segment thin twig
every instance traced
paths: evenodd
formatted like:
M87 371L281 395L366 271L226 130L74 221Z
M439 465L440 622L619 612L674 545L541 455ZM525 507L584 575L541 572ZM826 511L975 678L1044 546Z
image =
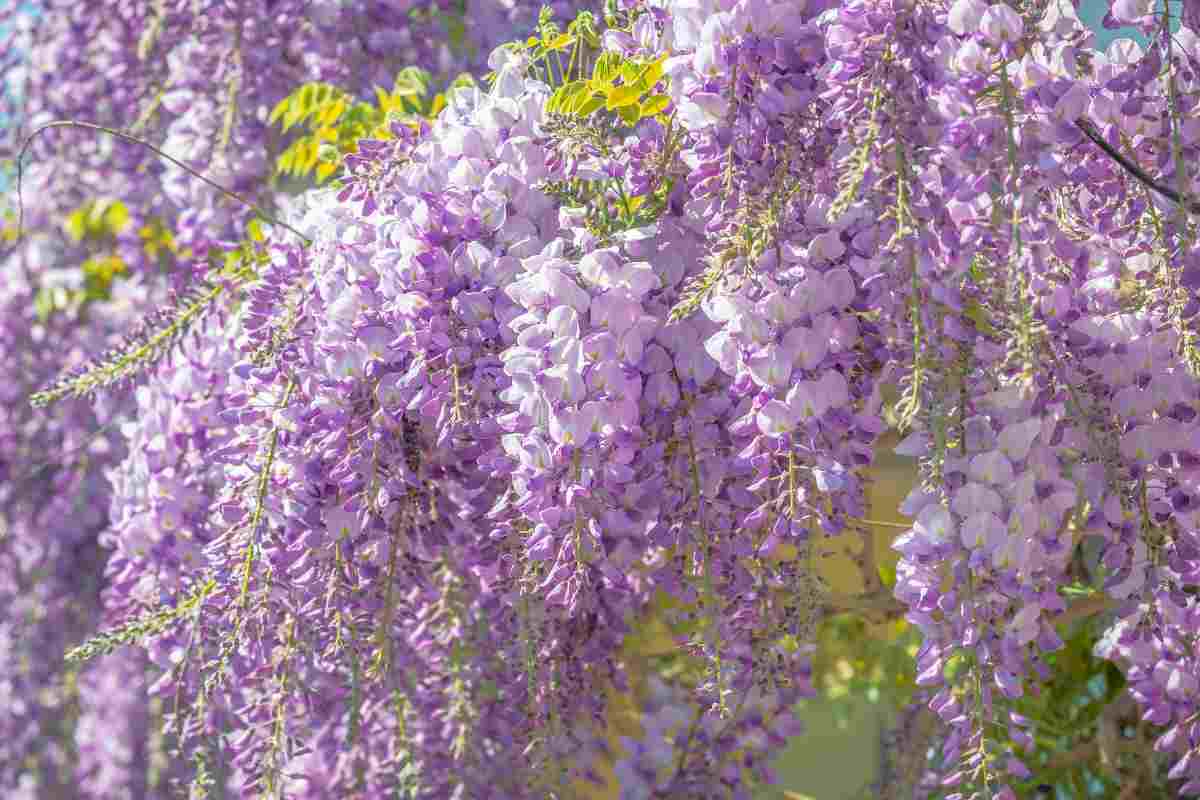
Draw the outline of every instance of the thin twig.
M1082 117L1074 122L1078 128L1110 157L1141 183L1177 204L1184 205L1181 195L1176 191L1156 181L1134 163L1119 152L1098 133L1089 120ZM1188 211L1200 214L1200 202L1189 201L1185 206Z
M22 187L23 169L22 164L25 153L34 139L43 132L52 128L67 127L80 128L105 133L126 141L143 146L162 158L179 167L225 195L247 206L266 221L280 226L297 235L307 245L311 244L311 240L298 230L285 222L269 214L256 204L239 194L219 184L145 140L131 134L105 126L86 122L71 120L56 120L42 125L32 132L24 141L16 159L18 217L16 235L17 242L21 239L23 232L23 206Z
M891 591L884 586L875 590L855 595L831 595L823 607L825 614L881 614L889 619L902 616L909 610L907 606L892 596ZM1085 618L1110 611L1120 606L1118 601L1105 595L1095 595L1077 601L1058 614L1048 616L1048 621L1056 625L1069 624Z
M1088 617L1107 612L1116 608L1120 605L1119 601L1106 595L1099 594L1084 598L1072 604L1066 609L1050 619L1055 625L1066 625Z

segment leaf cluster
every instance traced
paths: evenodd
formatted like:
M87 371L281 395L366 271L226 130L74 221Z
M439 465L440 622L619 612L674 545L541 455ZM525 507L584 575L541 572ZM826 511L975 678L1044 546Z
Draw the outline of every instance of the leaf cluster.
M344 156L357 151L359 140L366 139L382 140L394 138L390 126L394 123L416 126L421 120L434 118L446 106L446 94L455 88L474 85L473 79L466 72L450 83L445 92L434 93L431 73L411 65L399 71L391 91L376 87L374 102L360 100L350 93L330 84L318 82L305 83L280 101L271 112L268 123L280 125L284 134L296 128L301 132L278 157L276 165L277 174L299 178L314 177L318 186L328 180L337 170Z
M63 225L64 232L70 240L94 251L79 264L84 279L77 287L47 286L40 288L34 300L35 315L43 321L57 311L80 311L92 302L110 300L113 283L128 272L128 266L115 250L116 239L132 225L128 208L122 201L109 198L100 198L86 201L68 215ZM150 261L160 261L177 253L171 232L158 220L152 220L137 231L143 250Z
M669 96L656 90L664 77L665 54L655 59L647 61L627 59L619 54L609 51L601 54L594 64L590 78L569 81L558 87L547 102L546 113L569 115L584 119L601 110L613 112L627 125L634 126L643 119L656 117L664 112L670 104Z

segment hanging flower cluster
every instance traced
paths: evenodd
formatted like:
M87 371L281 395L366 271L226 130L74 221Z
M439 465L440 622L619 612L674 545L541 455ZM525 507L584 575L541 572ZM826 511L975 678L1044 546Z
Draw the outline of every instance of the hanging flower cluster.
M1199 153L1200 38L1153 8L1116 2L1107 21L1139 26L1151 42L1097 49L1071 9L1057 4L653 1L613 3L560 29L544 14L534 35L491 50L483 82L449 92L445 108L419 125L393 120L346 158L335 185L285 202L287 224L257 225L239 248L223 242L245 211L215 212L186 171L156 173L189 247L225 251L223 265L138 333L39 393L40 402L141 379L130 418L106 446L112 511L68 514L53 487L38 502L74 525L54 546L99 543L110 551L103 577L56 552L47 562L86 571L102 614L85 603L46 650L77 639L102 615L107 628L71 653L73 663L101 654L103 671L84 672L74 736L85 786L140 795L512 797L744 798L774 775L767 761L796 732L795 702L815 693L811 659L823 619L837 611L901 613L919 635L914 680L941 727L932 734L913 707L901 721L919 752L893 753L891 795L1006 798L1030 795L1056 764L1037 745L1055 732L1030 707L1054 690L1068 638L1094 637L1093 657L1113 661L1160 754L1130 767L1120 708L1107 696L1094 748L1129 786L1200 795L1200 663L1195 652L1197 567L1197 263L1190 165ZM263 139L264 122L237 112L283 91L249 66L255 34L274 38L289 65L286 31L319 29L340 48L313 57L320 79L352 85L376 74L351 58L438 46L371 28L373 5L334 4L306 17L277 2L272 28L222 7L191 42L183 39L184 10L156 4L138 29L144 51L171 54L159 85L166 141L234 188L262 184L262 151L227 145ZM920 466L893 576L876 564L866 498L878 446L892 427ZM861 540L862 595L846 596L822 580L820 566L835 540ZM652 623L667 642L647 655L632 646ZM632 724L618 725L616 693L641 703ZM96 741L108 719L125 720L127 739ZM1 777L50 792L19 764ZM24 664L13 660L0 686L22 686ZM181 80L185 63L228 79ZM13 601L33 565L14 561ZM81 470L69 487L81 495L93 479ZM442 16L416 8L411 18L433 26Z
M5 77L0 103L3 202L0 206L0 361L7 376L0 419L0 583L4 709L0 714L0 793L13 797L77 790L80 797L142 796L157 791L146 770L165 776L162 757L146 750L162 714L151 711L144 659L115 654L78 680L62 662L63 653L108 621L120 621L140 604L163 602L196 564L203 544L216 534L205 515L222 478L205 460L230 432L220 426L232 351L214 334L208 344L222 355L187 358L194 384L181 374L165 396L156 380L137 398L118 392L95 407L73 400L48 413L30 408L29 397L55 383L54 373L116 352L132 356L91 388L136 375L210 310L225 281L211 285L210 254L237 242L251 213L241 205L139 145L69 128L51 128L30 141L19 186L10 162L37 126L63 119L105 125L143 139L223 185L268 207L286 204L272 162L286 142L268 123L268 111L300 83L322 79L366 96L374 85L390 86L399 68L419 62L441 81L465 69L478 72L491 49L536 21L536 4L287 3L129 2L90 4L0 1L0 60ZM153 314L175 292L187 301ZM160 336L163 321L182 319L170 335ZM121 685L120 693L86 688ZM108 512L114 490L123 500Z

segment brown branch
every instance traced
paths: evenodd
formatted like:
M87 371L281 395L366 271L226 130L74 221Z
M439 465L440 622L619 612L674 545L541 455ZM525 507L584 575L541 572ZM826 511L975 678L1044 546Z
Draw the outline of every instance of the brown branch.
M893 597L890 590L884 587L857 595L836 594L829 597L822 610L827 614L852 613L872 613L881 614L889 618L903 616L909 608ZM1074 603L1061 613L1049 620L1055 624L1069 624L1081 619L1111 610L1119 605L1118 601L1103 595L1096 595Z
M16 242L21 239L23 232L23 220L24 212L22 190L23 169L22 164L25 154L33 140L40 134L49 129L63 127L73 127L105 133L115 137L144 147L229 197L247 206L266 221L280 226L297 235L307 245L311 244L311 240L298 230L290 225L269 214L256 204L239 194L219 184L145 140L131 134L101 125L73 120L55 120L40 126L25 139L16 157L18 217L16 235Z
M1083 761L1091 761L1099 752L1099 743L1094 739L1088 739L1077 744L1067 752L1057 754L1049 759L1045 766L1045 770L1054 771L1069 768Z
M888 617L899 617L908 611L908 607L893 597L891 590L885 587L881 587L873 591L855 595L845 595L839 594L830 596L822 609L827 614L852 613L875 613L882 614Z
M879 574L875 548L876 547L875 536L876 530L874 526L862 526L859 530L862 546L862 550L855 560L863 580L864 589L868 592L878 591L882 585Z
M1174 190L1156 181L1133 162L1119 152L1103 138L1088 119L1081 117L1076 120L1075 124L1088 138L1131 175L1146 186L1177 204L1182 205L1190 212L1200 214L1200 203L1193 201L1189 201L1185 204L1180 194Z
M1119 602L1105 595L1093 595L1072 604L1052 620L1056 624L1069 624L1078 620L1108 611L1118 606Z

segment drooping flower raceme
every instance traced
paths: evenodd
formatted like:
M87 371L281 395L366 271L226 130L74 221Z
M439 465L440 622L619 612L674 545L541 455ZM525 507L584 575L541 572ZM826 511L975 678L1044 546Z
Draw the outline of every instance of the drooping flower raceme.
M1097 52L1070 11L969 2L897 3L623 3L610 6L606 31L588 22L490 53L488 87L456 91L436 119L358 143L335 187L296 201L288 219L313 241L305 248L276 226L216 276L219 300L132 398L140 414L122 431L129 453L114 476L105 613L137 622L109 636L143 643L146 660L108 661L121 675L149 666L150 684L85 707L84 738L107 714L137 716L141 692L156 698L177 764L159 785L294 796L565 797L595 791L611 776L626 797L745 797L794 723L791 706L813 691L810 654L827 610L902 611L918 634L914 679L943 725L940 760L917 754L913 783L958 797L1030 795L1044 766L1035 742L1056 732L1024 712L1052 686L1071 615L1117 612L1094 652L1117 663L1170 765L1149 783L1196 791L1194 652L1195 264L1188 200L1196 60L1191 32ZM896 575L876 566L866 508L876 446L889 426L905 429L900 450L920 460L921 483L900 509L914 521L894 540ZM859 539L863 597L847 597L820 579L820 563L834 540ZM174 110L166 134L181 149L203 148L219 127L202 92ZM168 174L168 191L192 208L195 231L227 219ZM235 184L262 168L255 153L236 150L212 162ZM643 712L613 735L621 692L641 700ZM1146 10L1116 3L1110 16L1155 30ZM79 774L98 786L108 779L94 744ZM643 659L630 649L650 628L668 643ZM135 766L153 755L122 742L110 760ZM210 63L181 45L175 57Z

